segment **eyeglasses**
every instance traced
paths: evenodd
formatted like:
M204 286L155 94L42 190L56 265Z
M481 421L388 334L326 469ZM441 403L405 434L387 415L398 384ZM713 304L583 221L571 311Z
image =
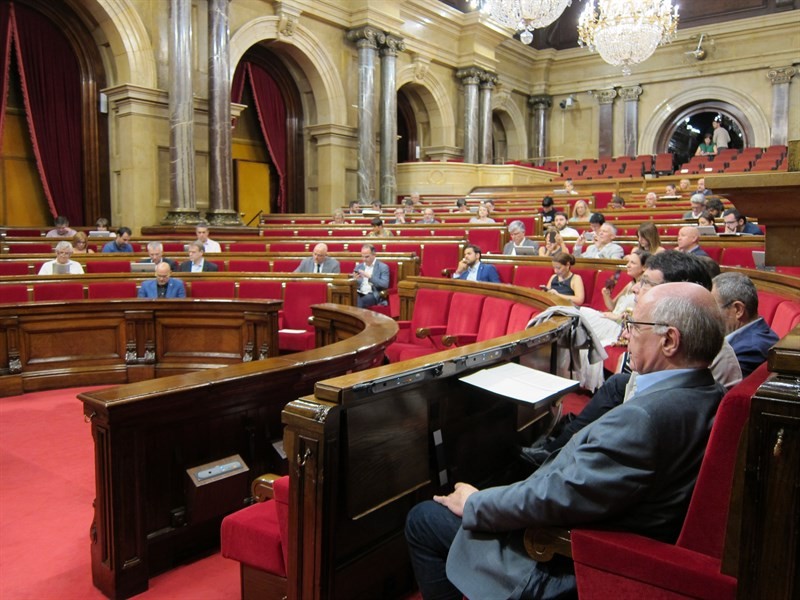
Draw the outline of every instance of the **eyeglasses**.
M630 319L624 316L621 323L623 329L630 335L635 329L638 333L640 327L646 326L650 326L654 327L658 326L663 327L670 327L669 323L659 322L651 322L637 321Z

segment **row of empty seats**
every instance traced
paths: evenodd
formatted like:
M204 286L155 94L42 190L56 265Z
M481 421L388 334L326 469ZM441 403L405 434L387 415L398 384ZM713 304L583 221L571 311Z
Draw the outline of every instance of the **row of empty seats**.
M741 150L731 148L721 149L716 155L704 156L694 156L686 163L682 165L678 171L682 174L754 172L777 170L782 171L787 170L787 147L783 145L775 145L764 149L755 147L745 148Z

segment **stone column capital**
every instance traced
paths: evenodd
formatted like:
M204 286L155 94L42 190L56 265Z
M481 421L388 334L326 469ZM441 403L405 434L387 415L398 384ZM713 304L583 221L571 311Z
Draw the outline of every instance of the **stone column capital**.
M624 101L629 102L637 102L643 91L642 87L638 85L634 86L624 87L619 89L619 95Z
M616 89L609 89L607 90L597 90L593 92L594 97L596 98L599 104L612 104L617 95Z
M533 96L528 96L528 104L535 109L542 110L549 109L552 105L552 96L548 95L537 95Z
M380 44L380 56L395 56L406 49L406 44L402 38L386 33L384 41Z
M782 67L770 69L767 74L767 76L773 85L785 83L789 83L793 77L797 72L796 68L792 66L785 67Z
M384 43L386 38L385 33L371 26L367 26L357 29L349 30L346 35L347 39L352 42L355 42L359 49L366 48L377 49L379 45Z
M484 71L480 75L480 85L481 89L493 89L498 81L498 75Z
M480 69L476 67L471 67L469 68L461 69L456 72L456 77L461 80L464 85L475 85L479 84L481 76L484 72Z

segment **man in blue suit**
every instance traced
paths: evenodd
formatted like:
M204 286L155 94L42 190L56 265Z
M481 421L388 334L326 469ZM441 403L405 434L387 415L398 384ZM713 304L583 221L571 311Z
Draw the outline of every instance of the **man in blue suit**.
M460 279L464 280L500 283L500 278L496 268L492 265L481 263L481 248L472 244L465 247L463 259L459 263L456 271L453 276L454 279Z
M658 285L640 299L627 326L632 364L639 374L636 389L625 402L574 435L564 448L525 480L509 485L479 490L466 483L457 483L453 492L419 504L410 511L406 524L406 534L415 572L423 598L564 598L578 594L571 562L558 556L548 563L538 563L528 556L523 544L524 528L588 526L628 531L673 543L680 530L706 448L713 420L724 389L715 382L708 367L724 341L719 309L711 293L697 284L683 282Z
M171 278L171 270L170 265L166 262L161 262L156 265L155 275L155 279L149 280L142 283L138 293L138 298L185 298L186 295L184 283L179 279Z
M747 377L751 373L766 360L769 349L778 341L779 337L758 313L758 300L757 289L748 276L737 272L726 272L714 277L712 292L721 310L726 331L726 339L732 346L740 365L743 377Z

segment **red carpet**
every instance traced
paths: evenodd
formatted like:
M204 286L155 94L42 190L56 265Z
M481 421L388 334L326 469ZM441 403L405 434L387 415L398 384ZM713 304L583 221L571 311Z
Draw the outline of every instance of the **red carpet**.
M94 484L91 429L83 420L82 406L75 396L86 388L44 392L0 399L0 598L4 600L56 598L64 600L100 599L105 598L91 583L89 528L91 523ZM240 597L238 564L217 554L150 579L150 590L136 597L152 599L233 600Z

